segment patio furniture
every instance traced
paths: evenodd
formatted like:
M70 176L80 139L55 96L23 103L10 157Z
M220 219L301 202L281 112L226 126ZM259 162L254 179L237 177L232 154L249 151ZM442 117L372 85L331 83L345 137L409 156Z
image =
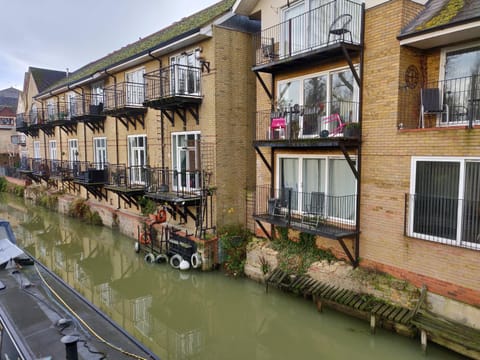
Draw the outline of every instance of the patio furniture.
M304 199L306 202L302 216L302 223L312 226L318 227L319 224L325 216L325 192L312 192L308 199L308 196Z
M348 34L350 38L350 42L353 43L352 35L350 29L348 28L350 23L352 20L352 15L348 14L342 14L335 19L330 26L329 31L327 43L328 45L330 42L330 36L333 35L337 41L345 42L345 35Z
M273 118L271 121L269 136L270 139L285 139L286 127L286 119L284 118Z
M421 91L421 101L420 118L420 122L419 127L424 129L425 125L425 115L441 115L446 114L446 121L448 124L449 118L448 104L442 104L442 100L439 88L422 88Z

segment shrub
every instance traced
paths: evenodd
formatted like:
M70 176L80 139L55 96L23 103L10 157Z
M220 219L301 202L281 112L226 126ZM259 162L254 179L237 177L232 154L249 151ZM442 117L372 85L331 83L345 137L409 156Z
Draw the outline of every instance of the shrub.
M244 275L244 267L246 259L246 248L248 243L251 238L251 234L244 228L240 225L230 225L219 230L219 236L221 247L224 253L224 258L223 267L227 274L235 277Z
M7 191L8 183L6 179L4 178L6 177L0 177L0 192L5 192Z
M146 216L149 214L153 214L156 212L157 208L156 202L151 199L144 196L140 199L139 203L141 210L142 215Z

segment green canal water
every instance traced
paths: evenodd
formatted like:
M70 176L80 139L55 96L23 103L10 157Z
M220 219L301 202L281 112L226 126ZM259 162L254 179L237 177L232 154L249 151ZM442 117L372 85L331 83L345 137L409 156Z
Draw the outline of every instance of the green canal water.
M58 214L30 205L25 205L23 201L8 195L0 194L0 218L6 218L12 223L19 243L161 358L165 360L188 359L202 360L289 359L321 359L325 360L348 359L362 360L383 359L461 359L461 356L430 344L426 358L421 352L418 339L411 339L380 330L374 335L370 335L369 324L328 309L320 315L311 302L273 289L267 294L264 286L250 280L229 278L220 272L178 271L165 264L147 264L142 256L134 252L133 240L111 229L86 225Z

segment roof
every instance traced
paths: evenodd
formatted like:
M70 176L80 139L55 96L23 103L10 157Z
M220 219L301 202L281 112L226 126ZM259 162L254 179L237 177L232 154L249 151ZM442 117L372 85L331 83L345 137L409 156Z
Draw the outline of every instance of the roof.
M223 0L192 15L184 18L157 32L124 47L98 60L92 62L69 74L68 78L59 81L44 91L39 91L40 93L54 90L63 86L77 82L95 74L108 68L125 62L131 59L144 54L178 40L185 36L197 31L202 27L208 24L231 9L236 0Z
M2 90L0 90L0 109L4 108L5 107L11 108L12 110L16 110L17 106L18 99L21 92L21 91L12 87Z
M66 71L61 71L39 68L33 67L29 67L29 71L31 74L37 86L37 91L42 92L55 83L62 79L66 77Z
M437 30L441 28L452 27L464 23L480 19L480 1L476 0L429 0L426 4L424 9L419 13L415 19L410 22L407 26L402 29L399 38L402 38L416 35L421 32L428 32Z
M16 113L11 109L13 108L7 107L3 107L5 108L0 107L0 116L9 117L15 117L16 115Z

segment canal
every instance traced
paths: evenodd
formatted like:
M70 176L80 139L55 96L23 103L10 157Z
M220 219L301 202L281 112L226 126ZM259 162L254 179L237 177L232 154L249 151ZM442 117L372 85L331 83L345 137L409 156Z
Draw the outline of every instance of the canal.
M148 264L133 249L133 240L111 229L86 225L77 221L32 205L26 206L22 200L6 194L0 194L0 218L8 219L12 224L20 244L155 353L163 360L190 359L200 360L291 359L370 359L425 359L421 352L419 341L402 337L379 329L375 335L370 335L369 324L328 309L320 315L311 302L273 289L266 294L264 286L248 279L230 279L220 272L178 271L165 264ZM462 359L461 356L430 344L427 359Z

